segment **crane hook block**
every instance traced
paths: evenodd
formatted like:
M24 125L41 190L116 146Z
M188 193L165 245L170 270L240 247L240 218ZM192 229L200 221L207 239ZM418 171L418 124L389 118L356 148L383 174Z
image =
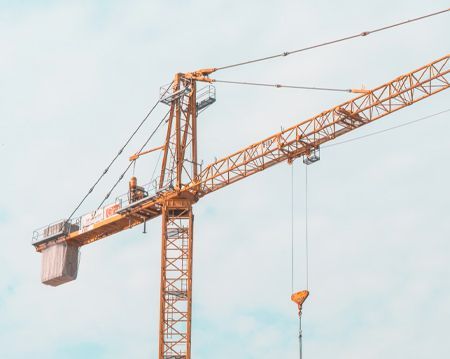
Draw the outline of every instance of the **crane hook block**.
M291 300L298 305L299 313L300 314L301 314L302 306L305 301L309 295L309 291L308 290L305 290L297 292L293 294L292 293Z

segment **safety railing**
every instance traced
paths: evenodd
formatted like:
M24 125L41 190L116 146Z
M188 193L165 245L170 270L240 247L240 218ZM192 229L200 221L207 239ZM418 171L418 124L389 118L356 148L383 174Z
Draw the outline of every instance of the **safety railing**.
M160 102L161 102L167 105L171 105L172 101L176 99L181 98L181 102L184 107L188 106L187 98L186 100L185 96L190 92L189 87L185 87L173 93L173 89L170 83L161 87L160 88ZM212 104L216 101L216 90L214 86L209 84L197 89L196 97L196 101L197 111L200 112Z
M197 102L197 110L199 111L207 107L216 101L216 90L214 86L212 85L207 85L197 90L196 98Z
M117 196L115 201L104 206L94 211L90 212L69 220L63 219L53 222L48 225L35 230L32 236L32 244L35 245L67 235L73 232L80 231L84 232L93 228L93 225L114 215L123 208L130 206L129 192ZM163 189L159 189L159 180L157 178L142 186L147 194L145 198L150 198L156 196Z

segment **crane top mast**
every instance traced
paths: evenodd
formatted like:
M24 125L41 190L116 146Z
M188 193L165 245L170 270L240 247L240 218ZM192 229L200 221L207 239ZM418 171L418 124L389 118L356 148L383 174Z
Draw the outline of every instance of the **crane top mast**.
M207 85L198 91L197 86L198 79L205 80L207 75L213 71L213 69L204 69L189 73L177 73L170 85L161 88L161 102L170 106L170 110L167 125L167 131L165 143L162 147L164 153L163 158L159 183L159 189L172 188L176 191L180 191L184 187L197 179L199 168L197 153L197 119L198 113L216 101L215 92L215 88L211 85Z

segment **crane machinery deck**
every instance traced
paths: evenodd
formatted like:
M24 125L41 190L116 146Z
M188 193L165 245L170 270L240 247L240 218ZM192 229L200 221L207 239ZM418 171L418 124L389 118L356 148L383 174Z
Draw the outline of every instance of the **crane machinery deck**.
M355 90L356 97L333 107L213 162L205 166L200 166L197 156L197 115L216 101L215 89L211 84L218 81L210 77L214 72L228 67L203 69L192 72L176 74L171 84L162 88L160 102L169 106L165 143L153 149L136 153L129 160L135 161L144 154L160 150L163 156L159 178L147 185L139 186L135 178L130 181L129 192L85 215L61 220L34 231L32 243L37 251L43 253L43 265L42 280L45 284L59 285L76 278L78 266L78 248L146 222L160 216L162 217L162 238L159 339L159 359L191 359L193 228L193 205L202 198L211 193L283 162L291 162L300 157L308 164L319 161L321 145L449 88L449 54L370 90ZM299 305L299 311L309 292L300 292L291 299ZM204 83L206 87L199 87L198 83ZM366 36L369 31L357 36Z

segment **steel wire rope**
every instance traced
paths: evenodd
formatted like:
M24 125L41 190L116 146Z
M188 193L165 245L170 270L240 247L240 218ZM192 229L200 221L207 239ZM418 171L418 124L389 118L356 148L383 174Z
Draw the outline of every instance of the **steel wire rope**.
M234 81L220 80L214 79L213 82L215 83L236 84L240 85L259 86L265 87L286 88L293 89L312 90L325 91L342 92L353 93L352 89L330 88L322 87L306 86L286 85L278 84L260 83L254 82Z
M305 272L306 286L306 290L309 291L309 249L308 226L308 164L305 167ZM299 316L299 358L302 359L303 353L303 345L302 341L303 337L302 328L302 320L301 309L300 307Z
M302 359L302 348L303 350L302 343L302 331L301 316L299 316L299 358Z
M309 290L309 246L308 219L308 165L306 165L305 168L305 269L306 285L306 289Z
M158 166L161 159L162 152L161 150L158 156L158 158L152 173L151 177L152 181L154 178L156 181L155 177L154 177Z
M309 291L309 242L308 219L308 167L306 164L305 169L305 267L306 287ZM450 109L446 109L437 113L422 117L418 119L372 133L337 143L328 145L322 147L325 148L343 144L364 138L379 134L415 123L446 113L450 111ZM300 359L302 359L302 353L303 349L302 340L302 329L301 316L299 316L299 355ZM292 194L293 192L293 176L291 178Z
M432 118L450 111L450 109L447 109L442 111L413 120L408 122L377 131L371 133L356 137L341 141L341 142L333 143L326 145L320 147L324 149L332 147L359 140L365 138L380 134L396 129L403 127Z
M147 120L152 113L160 102L160 97L157 101L139 124L138 126L126 141L124 145L120 149L116 155L111 161L83 198L75 208L65 222L68 223L76 212L81 206L87 198L90 195L101 180L107 173L111 167L117 159L123 152L123 151L136 134ZM164 96L171 87L172 82L161 96Z
M291 51L286 51L279 54L264 57L246 61L220 67L214 69L217 71L232 68L245 65L264 61L281 57L285 57L289 55L310 50L326 46L360 37L364 37L371 34L387 30L392 28L397 27L410 23L418 21L435 16L442 14L446 12L450 11L450 8L418 17L389 25L371 30L362 32L357 34L333 40L306 47Z
M294 293L294 166L292 162L291 165L291 294Z
M100 209L105 202L110 196L112 192L117 186L134 163L137 160L132 160L134 161L130 161L130 162L126 168L121 174L110 190L109 190L104 198L100 204L97 208L97 210ZM170 109L166 114L161 120L158 124L157 126L147 139L145 143L142 145L138 152L138 153L142 151L148 143L153 137L167 117L170 112Z

